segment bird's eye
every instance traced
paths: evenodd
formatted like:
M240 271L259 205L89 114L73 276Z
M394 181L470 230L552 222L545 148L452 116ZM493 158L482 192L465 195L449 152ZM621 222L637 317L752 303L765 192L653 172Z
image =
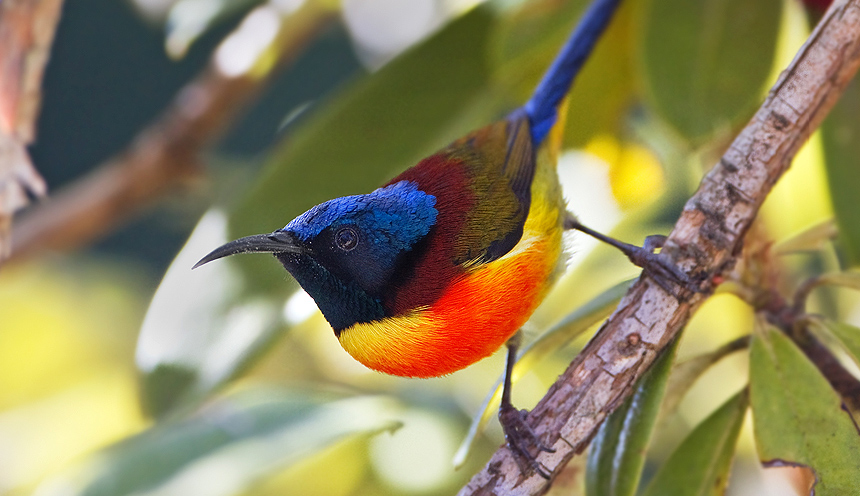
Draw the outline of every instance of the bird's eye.
M356 247L359 241L359 237L357 231L351 227L344 227L337 232L334 237L334 241L337 247L344 251L350 251Z

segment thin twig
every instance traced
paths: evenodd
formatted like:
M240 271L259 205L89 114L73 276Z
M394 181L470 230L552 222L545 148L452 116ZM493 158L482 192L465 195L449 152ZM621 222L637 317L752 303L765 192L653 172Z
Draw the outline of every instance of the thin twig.
M841 0L833 4L787 70L782 75L754 117L704 179L695 195L689 201L662 251L710 287L714 276L731 269L740 253L744 236L773 185L787 169L799 148L819 125L860 66L860 0ZM540 454L538 459L555 477L574 455L583 451L601 423L629 395L632 386L647 370L656 358L687 323L694 312L707 297L707 293L694 293L678 300L644 278L639 280L628 292L613 315L553 386L528 417L529 423L556 452ZM536 474L522 475L510 451L504 445L459 494L464 495L514 494L531 495L546 493L551 483Z

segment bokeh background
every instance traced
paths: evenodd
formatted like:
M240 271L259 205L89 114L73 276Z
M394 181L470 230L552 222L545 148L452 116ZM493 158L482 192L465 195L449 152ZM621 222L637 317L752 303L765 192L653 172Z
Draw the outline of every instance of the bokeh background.
M312 303L270 257L240 257L190 271L194 261L229 238L277 229L310 206L333 196L366 192L460 134L500 116L524 100L585 6L585 1L369 0L66 0L44 81L43 105L32 157L53 191L62 191L115 162L205 72L250 79L255 96L224 124L224 133L194 152L202 167L134 206L133 213L72 249L41 246L19 253L0 270L0 494L86 495L451 494L464 484L503 440L493 420L457 470L451 461L503 369L503 353L448 377L423 381L389 377L367 371L344 352ZM566 151L559 168L570 207L587 224L638 244L647 234L667 232L701 177L749 117L808 34L821 6L796 0L716 1L628 0L574 89ZM856 157L859 91L855 84L821 132L814 135L766 203L756 235L766 242L786 240L811 229L843 228L839 241L781 258L787 287L814 273L851 266L858 229ZM525 366L515 389L515 405L532 407L610 309L619 284L638 272L619 255L580 236L571 236L569 272L529 324L527 335L532 342L565 316L589 303L600 310L555 337L547 354ZM691 429L747 382L747 355L736 352L709 369L660 424L644 473L647 480ZM684 333L679 359L703 354L752 331L753 310L727 291L710 299ZM759 467L747 418L728 490L731 495L793 494L792 471ZM860 324L860 302L849 292L822 290L812 302L817 310ZM556 494L581 494L583 462L577 460L555 487ZM301 43L288 41L291 32L310 23L314 29ZM34 211L51 206L48 199L15 219L23 229Z

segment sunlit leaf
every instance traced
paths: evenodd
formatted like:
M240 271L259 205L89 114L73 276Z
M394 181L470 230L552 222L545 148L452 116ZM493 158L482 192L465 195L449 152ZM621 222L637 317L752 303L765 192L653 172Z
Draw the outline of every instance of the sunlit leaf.
M604 421L590 445L586 473L586 495L591 496L633 496L637 490L645 461L646 452L666 388L667 380L674 361L678 340L675 340L640 381L631 396Z
M795 235L776 244L773 248L773 252L778 255L782 255L802 252L815 251L822 249L826 244L836 238L838 234L838 230L834 221L831 219L826 221L812 226Z
M816 319L812 321L813 324L824 328L832 334L842 345L857 365L860 366L860 328L846 323L826 319L822 320Z
M850 84L830 113L822 126L822 132L828 180L834 211L839 227L839 242L846 256L847 266L857 266L860 262L860 211L857 207L857 189L860 184L860 168L857 163L857 158L860 154L860 118L860 84L855 79Z
M532 343L524 347L514 366L512 377L513 385L539 362L555 351L569 343L593 325L609 316L633 281L624 281L603 292L565 317ZM501 400L503 375L485 398L479 411L473 418L468 432L454 457L454 464L457 468L464 463L475 440L486 424L497 412Z
M281 328L281 311L274 305L262 299L241 301L241 280L235 272L235 268L226 264L210 264L193 271L191 267L202 255L226 241L226 218L221 212L213 211L204 216L184 247L170 266L152 300L140 331L136 353L136 362L142 376L143 402L151 414L160 417L185 402L202 396L234 376Z
M181 421L161 424L94 455L78 467L45 482L39 490L40 495L93 496L127 494L193 494L197 496L225 496L239 492L263 476L279 471L350 436L395 429L399 424L392 419L397 406L392 400L382 397L344 398L330 394L265 390L246 390L215 401L199 412Z
M701 423L690 433L659 470L645 492L645 496L716 496L724 494L735 447L749 399L745 389L733 397Z
M650 105L682 135L692 142L701 142L717 130L735 125L749 116L760 99L761 90L769 75L775 54L775 46L782 8L782 0L762 0L751 2L744 0L647 0L642 3L638 41L640 73Z
M662 413L665 417L674 412L680 402L699 377L712 366L730 354L745 348L749 345L749 335L730 342L711 352L699 355L688 359L675 365L669 378L666 394L663 403Z
M750 396L753 413L756 443L760 459L766 465L799 464L811 468L816 474L815 494L820 496L853 494L860 485L860 435L850 413L842 407L842 401L819 371L791 341L788 337L775 328L770 327L754 334L750 352Z

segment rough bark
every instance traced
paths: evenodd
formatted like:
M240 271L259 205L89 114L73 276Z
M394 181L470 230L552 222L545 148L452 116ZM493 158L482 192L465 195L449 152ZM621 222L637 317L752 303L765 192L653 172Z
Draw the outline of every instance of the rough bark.
M633 285L615 312L529 415L528 421L545 442L555 449L555 453L541 453L538 460L555 478L572 457L585 449L601 423L630 393L632 385L643 375L662 351L680 332L713 288L714 277L733 267L742 246L744 237L772 186L788 168L796 152L826 116L860 66L860 0L835 1L789 67L783 73L756 114L702 181L698 190L688 201L663 250L677 264L702 283L704 292L671 296L645 277ZM546 493L552 482L535 473L522 474L510 451L503 445L482 470L461 490L460 495L529 495Z
M46 193L46 185L31 161L26 146L32 143L35 137L36 120L41 101L41 82L63 4L62 0L7 0L0 3L0 261L9 251L8 233L14 212L28 204L30 195L39 197Z

